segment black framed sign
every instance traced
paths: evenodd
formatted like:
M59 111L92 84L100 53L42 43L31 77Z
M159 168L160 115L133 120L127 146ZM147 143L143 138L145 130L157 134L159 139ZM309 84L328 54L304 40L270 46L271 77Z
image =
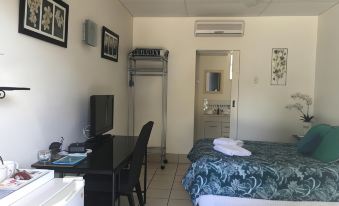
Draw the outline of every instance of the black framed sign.
M118 62L119 41L119 35L113 32L107 28L103 26L102 31L102 40L101 57L107 59L117 62Z
M67 48L68 27L69 5L60 0L20 0L19 17L19 33L25 34L57 45Z

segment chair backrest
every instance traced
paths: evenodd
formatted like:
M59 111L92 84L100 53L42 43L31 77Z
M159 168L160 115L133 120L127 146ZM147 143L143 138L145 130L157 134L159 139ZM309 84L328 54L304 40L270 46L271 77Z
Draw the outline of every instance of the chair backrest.
M154 123L153 121L149 121L148 123L144 125L140 133L133 152L132 160L130 166L128 181L129 186L133 188L139 180L140 175L143 161L147 146Z

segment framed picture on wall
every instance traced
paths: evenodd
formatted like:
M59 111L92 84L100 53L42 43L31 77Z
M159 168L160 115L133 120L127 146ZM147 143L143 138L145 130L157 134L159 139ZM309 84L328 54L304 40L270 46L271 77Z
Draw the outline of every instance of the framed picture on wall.
M67 48L68 28L69 5L60 0L20 0L19 17L19 33L25 34L35 38L61 46Z
M101 57L103 58L117 62L118 62L119 43L119 35L117 34L105 27L103 27L102 30L102 40Z
M288 49L286 48L273 48L272 51L272 60L271 65L272 63L271 70L271 85L281 85L285 86L287 83L287 67L288 53Z

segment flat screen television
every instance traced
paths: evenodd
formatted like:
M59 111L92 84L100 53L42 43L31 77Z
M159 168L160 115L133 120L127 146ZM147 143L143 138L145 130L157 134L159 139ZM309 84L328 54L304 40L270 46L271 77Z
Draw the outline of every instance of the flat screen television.
M90 97L90 132L92 137L97 137L95 136L101 135L113 129L114 109L114 96L112 95L94 95Z

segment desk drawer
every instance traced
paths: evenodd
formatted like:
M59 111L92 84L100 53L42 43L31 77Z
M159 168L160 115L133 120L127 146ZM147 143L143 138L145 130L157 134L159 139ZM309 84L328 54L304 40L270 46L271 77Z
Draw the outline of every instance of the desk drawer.
M228 128L229 130L230 127L230 123L228 122L222 122L221 125L222 128Z
M230 132L230 128L222 128L222 133L229 133Z
M229 137L230 133L222 133L222 135L220 136L225 137Z
M220 122L212 121L208 121L204 122L204 137L209 138L213 137L217 137L221 135L221 127Z
M220 122L214 121L205 121L204 124L205 127L214 128L220 128Z

